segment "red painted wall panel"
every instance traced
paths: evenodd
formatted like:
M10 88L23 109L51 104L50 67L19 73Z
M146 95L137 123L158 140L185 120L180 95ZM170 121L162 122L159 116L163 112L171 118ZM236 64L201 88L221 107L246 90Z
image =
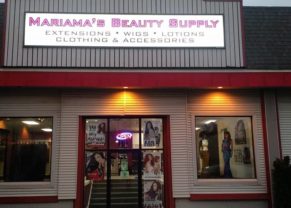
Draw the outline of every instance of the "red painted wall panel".
M8 72L0 72L0 87L44 87L85 88L120 88L124 86L127 86L131 88L215 88L219 86L222 86L226 88L258 88L281 87L291 87L291 72L197 72L193 73L189 72L126 72L16 72L10 71Z

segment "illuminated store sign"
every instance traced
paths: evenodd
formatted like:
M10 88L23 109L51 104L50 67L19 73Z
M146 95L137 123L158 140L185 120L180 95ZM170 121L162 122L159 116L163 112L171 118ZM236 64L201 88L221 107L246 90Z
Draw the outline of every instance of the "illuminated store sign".
M60 46L83 47L185 47L189 48L194 47L224 47L224 24L222 15L126 15L92 14L70 14L48 13L25 13L25 37L24 46Z
M133 135L131 134L133 133L127 132L124 132L117 134L116 139L118 140L122 140L120 141L124 140L131 139Z

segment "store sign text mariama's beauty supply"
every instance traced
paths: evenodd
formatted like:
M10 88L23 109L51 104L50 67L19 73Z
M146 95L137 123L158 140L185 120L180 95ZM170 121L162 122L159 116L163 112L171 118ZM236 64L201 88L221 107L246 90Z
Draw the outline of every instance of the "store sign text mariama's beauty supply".
M25 13L25 37L24 46L40 46L91 47L185 47L189 48L200 47L212 48L219 47L224 47L224 24L222 15L120 15L98 14L75 14L43 13Z

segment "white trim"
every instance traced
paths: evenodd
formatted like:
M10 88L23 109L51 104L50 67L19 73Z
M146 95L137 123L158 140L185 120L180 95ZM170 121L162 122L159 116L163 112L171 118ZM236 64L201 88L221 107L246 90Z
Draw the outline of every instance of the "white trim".
M189 137L189 144L192 143L193 145L189 145L188 150L190 156L191 154L191 159L189 162L189 170L192 170L189 177L189 182L190 194L209 194L230 193L234 194L247 193L267 193L267 181L265 165L265 157L262 126L262 118L260 94L260 91L242 90L223 90L203 91L205 90L195 91L192 90L188 92L187 112L189 113L188 118L188 126L189 124L188 134L192 133ZM197 165L198 166L196 158L197 153L195 137L195 116L223 116L227 117L244 116L242 117L248 116L252 117L253 151L253 156L254 158L256 178L254 179L198 179ZM221 99L215 95L223 95Z

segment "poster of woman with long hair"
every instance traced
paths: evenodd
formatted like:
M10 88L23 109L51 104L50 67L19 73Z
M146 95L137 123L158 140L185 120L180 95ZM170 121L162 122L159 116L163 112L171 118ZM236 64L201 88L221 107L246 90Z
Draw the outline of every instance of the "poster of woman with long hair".
M86 143L85 143L88 148L100 147L104 147L106 143L106 122L102 120L88 120L88 122L86 124Z
M145 151L143 154L143 159L144 169L143 167L144 178L161 178L163 173L162 166L161 162L162 158L161 152Z
M103 181L105 176L105 168L106 160L103 152L86 152L86 159L87 157L86 164L86 175L87 179L95 181Z
M143 119L142 122L143 128L142 126L143 136L143 143L142 141L143 148L162 148L163 142L163 136L162 131L163 133L162 123L162 119Z
M161 208L165 207L163 205L163 184L158 180L151 180L147 181L144 181L144 208Z

